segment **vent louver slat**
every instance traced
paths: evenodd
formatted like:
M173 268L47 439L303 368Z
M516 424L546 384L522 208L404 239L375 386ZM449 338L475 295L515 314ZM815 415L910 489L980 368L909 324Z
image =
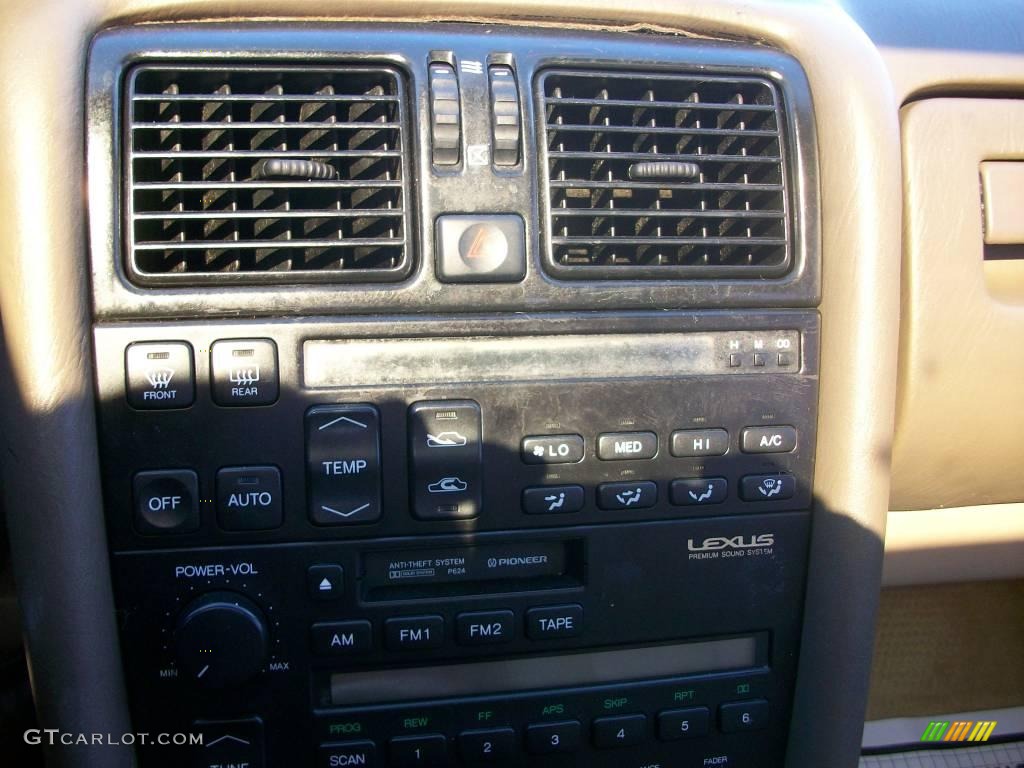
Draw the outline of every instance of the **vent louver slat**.
M408 177L403 83L398 71L383 66L277 67L188 64L138 66L129 73L125 124L128 270L131 276L144 284L344 282L391 281L407 276L411 265Z
M791 263L782 112L776 88L769 80L755 77L697 76L660 73L551 70L542 74L539 86L543 108L548 211L547 234L550 264L557 275L572 279L634 279L769 278L784 275Z

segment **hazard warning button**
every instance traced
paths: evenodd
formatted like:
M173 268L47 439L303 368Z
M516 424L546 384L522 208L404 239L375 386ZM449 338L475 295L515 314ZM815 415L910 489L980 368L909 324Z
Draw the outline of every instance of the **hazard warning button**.
M518 282L525 277L525 233L523 219L516 215L448 215L437 218L438 278L445 282Z

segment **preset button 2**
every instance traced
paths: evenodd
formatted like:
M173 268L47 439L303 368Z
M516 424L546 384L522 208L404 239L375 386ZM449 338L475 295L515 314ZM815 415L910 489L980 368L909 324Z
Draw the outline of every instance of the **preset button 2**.
M305 421L310 520L319 525L338 525L374 522L381 516L381 494L379 416L376 408L369 405L316 406L307 411Z

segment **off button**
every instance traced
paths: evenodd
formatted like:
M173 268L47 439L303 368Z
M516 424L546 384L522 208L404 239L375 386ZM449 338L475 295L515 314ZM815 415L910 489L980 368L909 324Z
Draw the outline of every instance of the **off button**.
M133 489L135 512L134 519L136 531L143 534L188 533L198 529L200 520L198 505L198 479L196 473L190 470L162 470L137 473L133 479Z

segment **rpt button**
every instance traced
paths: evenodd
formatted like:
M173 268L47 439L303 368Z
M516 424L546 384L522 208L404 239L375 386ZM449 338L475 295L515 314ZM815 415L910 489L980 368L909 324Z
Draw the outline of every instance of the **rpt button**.
M379 415L375 407L368 405L316 406L307 411L305 419L306 433L307 471L309 483L309 518L317 525L337 525L374 522L381 516L380 439Z

